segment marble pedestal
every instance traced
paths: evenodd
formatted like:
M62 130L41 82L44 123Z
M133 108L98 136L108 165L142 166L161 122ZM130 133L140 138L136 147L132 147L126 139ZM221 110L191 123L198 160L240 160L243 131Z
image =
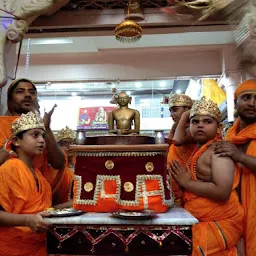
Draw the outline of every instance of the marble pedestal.
M167 212L155 215L153 219L139 220L130 220L120 219L112 217L110 213L86 213L80 216L61 218L46 218L52 225L47 235L47 247L49 256L70 255L138 255L142 256L153 255L191 255L192 249L192 233L191 226L199 221L182 208L174 207Z

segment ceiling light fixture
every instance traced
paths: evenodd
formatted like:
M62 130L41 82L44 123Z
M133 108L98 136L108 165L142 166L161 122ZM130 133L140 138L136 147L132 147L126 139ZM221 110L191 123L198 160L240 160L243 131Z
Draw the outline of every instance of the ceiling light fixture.
M126 43L130 43L138 41L142 36L142 30L141 26L134 21L132 20L127 19L123 21L115 28L115 36L118 41Z
M165 81L161 81L160 84L161 87L165 87L166 86L166 82Z
M140 0L129 0L126 8L125 9L125 19L130 19L136 21L142 21L144 20L144 16L143 11L140 4Z
M140 6L139 0L129 0L128 5L128 11L125 16L125 20L120 23L115 29L115 36L118 41L126 43L130 43L138 41L142 36L142 27L132 19L135 16L131 15L131 13L129 7L134 6L132 7Z
M64 44L72 44L73 42L74 41L70 38L44 38L40 39L32 39L31 42L32 45L47 45ZM25 42L25 46L27 44L26 40Z
M140 86L141 88L142 84L141 82L137 82L136 81L135 86L139 88Z

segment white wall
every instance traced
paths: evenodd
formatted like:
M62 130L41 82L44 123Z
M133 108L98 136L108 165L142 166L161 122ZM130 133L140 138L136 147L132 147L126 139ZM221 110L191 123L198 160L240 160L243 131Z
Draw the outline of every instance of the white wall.
M99 106L99 105L104 106L115 106L109 103L109 100L103 99L99 99L91 100L93 99L88 100L88 99L84 100L79 97L75 96L76 97L68 97L65 99L58 100L53 98L54 99L41 99L39 103L40 103L40 109L42 116L45 110L48 111L54 106L55 102L58 105L54 112L52 117L51 126L52 130L59 130L65 127L65 126L69 126L71 129L76 130L78 123L79 112L79 108ZM141 130L158 130L156 129L170 130L171 126L172 126L173 122L171 118L141 118ZM135 108L132 102L129 108Z

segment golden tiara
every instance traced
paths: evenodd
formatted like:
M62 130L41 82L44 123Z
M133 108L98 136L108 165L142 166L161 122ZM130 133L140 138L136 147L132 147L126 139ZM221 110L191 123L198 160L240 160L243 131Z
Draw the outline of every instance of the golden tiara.
M62 129L57 133L56 138L57 142L61 142L59 141L66 139L73 140L75 139L75 135L73 131L68 127L67 128L67 125L65 129Z
M170 109L172 107L180 106L187 107L191 107L193 103L190 97L184 94L174 94L169 97L169 101L168 101Z
M39 114L39 112L33 112L31 111L26 114L23 114L18 118L11 124L11 131L13 136L15 136L21 132L24 131L33 129L38 128L45 130L44 122L43 121Z
M196 100L193 105L190 111L190 118L191 118L196 115L205 115L209 116L213 118L218 122L222 121L221 120L221 113L219 109L217 104L215 103L210 99L207 99L204 95L200 100Z

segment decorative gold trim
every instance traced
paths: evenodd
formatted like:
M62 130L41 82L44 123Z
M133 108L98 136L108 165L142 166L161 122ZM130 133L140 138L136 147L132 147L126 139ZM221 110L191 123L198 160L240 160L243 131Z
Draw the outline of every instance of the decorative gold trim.
M207 99L204 95L201 99L197 100L194 102L190 112L190 118L194 117L196 115L205 115L209 116L213 118L218 122L222 121L221 120L221 113L219 109L217 104L210 99Z
M193 104L193 103L190 97L184 94L174 94L170 95L168 103L169 103L169 107L171 108L173 107L177 107L181 106L183 107L187 107L191 108Z
M117 195L120 195L121 191L121 180L119 175L114 176L110 175L104 175L98 178L102 179L101 183L100 194L100 195L102 199L113 198L117 199ZM116 182L116 194L106 194L105 191L105 182L103 182L107 180L113 180L111 181L115 180Z
M83 232L87 230L90 230L103 231L107 230L111 227L118 231L127 231L127 230L131 231L138 230L138 225L122 226L121 227L113 224L109 225L102 225L100 226L96 224L94 226L93 224L89 225L85 224L81 224L81 226L79 226L79 231L81 230L80 227L82 227ZM171 226L165 225L161 226L157 224L152 225L154 226L148 226L146 225L140 226L140 230L145 231L151 230L162 231L177 230L177 226ZM54 228L52 228L48 231L52 232L58 230L56 229L61 229L65 228L70 229L70 225L66 224L54 224ZM187 230L191 230L191 225L186 225L184 226L178 226L178 230L182 231ZM74 228L77 229L77 228L78 227Z
M143 156L155 156L159 155L166 156L166 152L77 152L77 156L95 157L107 157L116 156L120 157L125 156L125 157L136 156L134 157Z
M87 192L91 192L92 191L94 187L93 183L89 182L86 182L84 185L84 190Z
M32 129L39 128L45 130L43 119L40 117L39 112L33 112L31 111L26 114L23 114L13 122L12 121L11 128L12 136L15 136L21 132L24 131Z
M123 187L126 192L132 192L134 190L134 186L132 182L125 182L123 186Z
M105 163L105 167L109 170L113 169L114 167L114 162L111 160L107 160Z
M173 198L173 203L175 200L175 196L173 191L171 182L171 178L169 174L167 174L166 177L166 184L167 188L171 193L171 198Z
M147 164L145 166L146 171L149 172L153 172L154 168L154 164L151 162L147 162Z
M73 140L71 141L75 140L75 134L67 125L64 130L64 128L59 131L56 135L56 139L58 143L59 142L62 140Z
M76 187L76 194L74 199L76 204L85 205L96 205L98 201L99 195L103 198L115 198L118 205L127 206L138 206L141 198L143 198L144 204L144 209L147 210L148 208L148 197L160 195L162 199L162 204L168 206L172 206L174 203L174 197L170 190L170 199L165 199L163 179L162 175L137 175L136 177L135 200L121 200L120 195L121 197L121 188L122 184L120 175L97 175L96 180L96 184L94 192L93 199L81 199L82 177L75 174L75 179L78 184ZM105 194L104 181L108 180L116 180L116 194ZM157 190L149 191L146 190L146 180L158 180L159 187Z
M115 35L116 39L122 42L133 42L137 41L141 38L142 34L142 27L134 21L132 20L127 19L123 21L115 28Z

